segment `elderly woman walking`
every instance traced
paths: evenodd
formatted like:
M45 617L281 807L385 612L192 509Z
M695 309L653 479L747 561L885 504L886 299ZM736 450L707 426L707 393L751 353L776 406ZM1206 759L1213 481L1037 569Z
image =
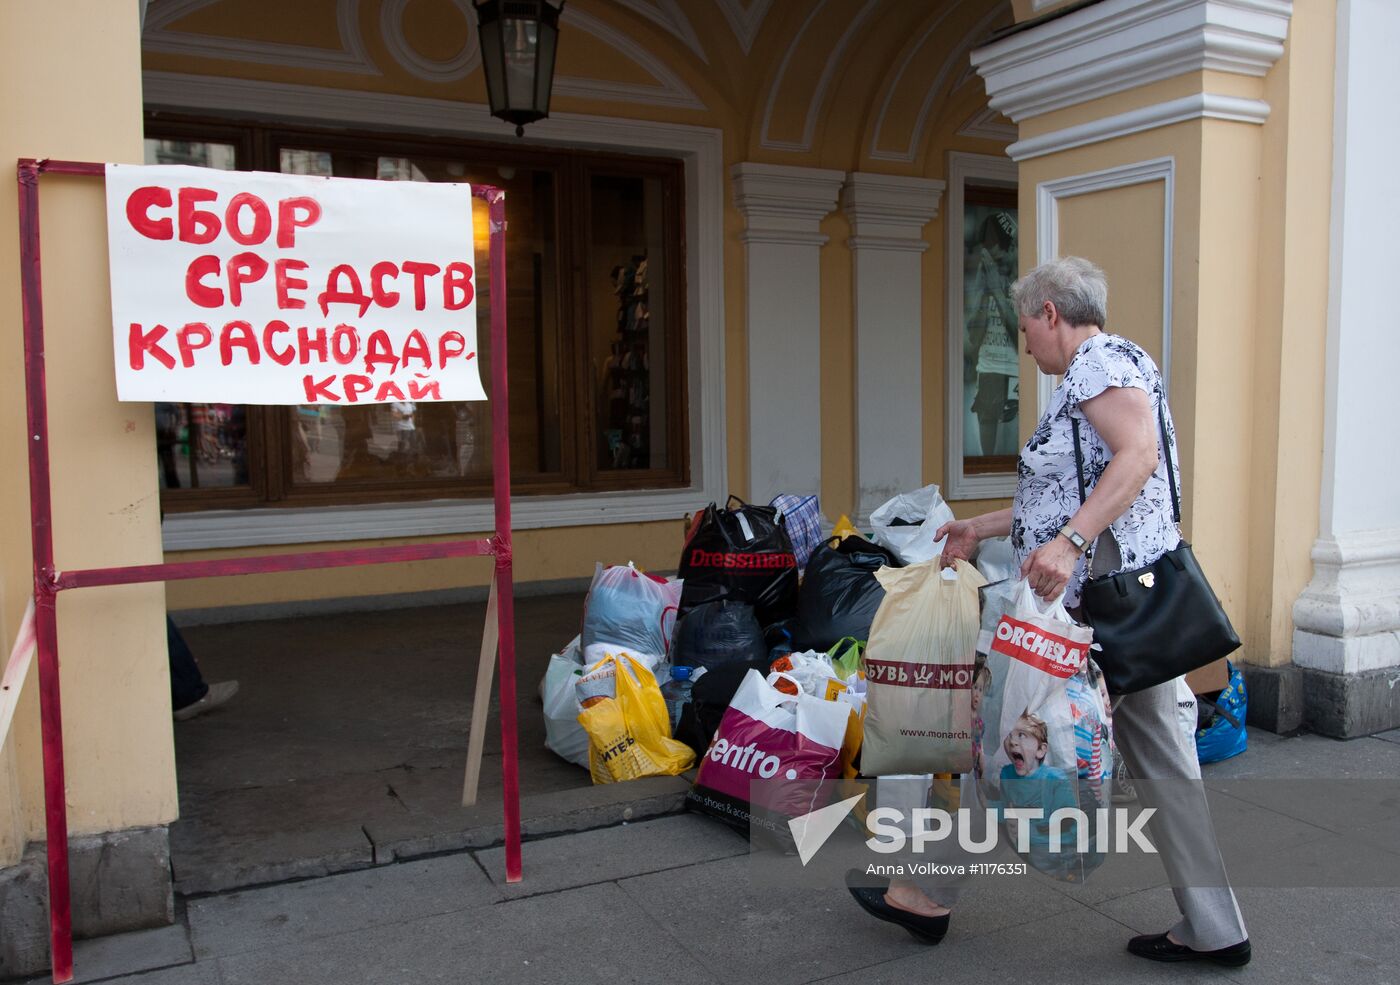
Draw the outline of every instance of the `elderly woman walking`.
M1150 355L1131 341L1105 332L1108 286L1102 270L1085 259L1070 257L1044 263L1013 284L1012 293L1027 350L1042 372L1063 378L1019 458L1017 486L1012 508L946 524L936 536L947 536L944 558L971 558L980 539L1009 534L1024 577L1039 596L1051 600L1063 592L1066 606L1075 610L1088 574L1085 553L1094 543L1112 559L1095 563L1095 572L1114 573L1147 565L1178 545L1180 537L1172 512L1168 470L1178 458L1163 380ZM1138 936L1127 942L1130 953L1157 961L1207 960L1235 967L1249 962L1251 950L1241 915L1225 875L1204 795L1195 750L1177 725L1174 681L1114 699L1115 736L1145 805L1157 809L1148 826L1170 874L1181 920L1166 933ZM937 943L947 931L955 890L936 890L943 902L933 900L911 881L894 880L884 887L851 886L852 895L873 916L900 925L927 943ZM1074 432L1077 422L1088 496L1081 503ZM1158 407L1162 410L1169 450L1158 446Z

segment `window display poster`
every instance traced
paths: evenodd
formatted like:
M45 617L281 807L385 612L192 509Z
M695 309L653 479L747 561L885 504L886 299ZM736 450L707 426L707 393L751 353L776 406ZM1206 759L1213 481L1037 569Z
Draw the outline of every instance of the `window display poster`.
M991 204L977 199L1006 198L1006 194L990 188L980 197L976 188L967 188L964 210L964 447L967 458L1016 455L1018 450L1017 420L1019 392L1019 327L1009 292L1017 271L1018 223L1013 191L1009 203Z
M395 182L216 170L185 166L108 165L106 171L107 215L117 392L123 401L289 405L484 400L477 359L476 287L471 188L465 184Z

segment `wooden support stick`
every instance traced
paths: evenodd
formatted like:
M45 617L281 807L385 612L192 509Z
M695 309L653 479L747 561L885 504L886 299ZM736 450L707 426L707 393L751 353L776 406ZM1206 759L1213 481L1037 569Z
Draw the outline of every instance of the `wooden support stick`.
M464 807L474 806L477 802L481 769L498 646L498 608L497 577L493 567L489 591L470 727L470 736L462 802Z
M34 600L30 597L18 630L16 640L0 679L0 748L4 745L17 705L20 692L35 653L36 645Z

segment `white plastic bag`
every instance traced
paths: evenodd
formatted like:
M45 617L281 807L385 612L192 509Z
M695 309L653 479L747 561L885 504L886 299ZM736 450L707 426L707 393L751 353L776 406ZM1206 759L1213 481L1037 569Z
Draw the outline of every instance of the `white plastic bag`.
M1196 736L1198 725L1198 702L1196 696L1191 690L1184 676L1179 676L1175 681L1177 699L1179 727L1186 739L1188 747L1194 752Z
M558 654L552 655L541 685L541 692L544 708L546 747L567 761L585 768L589 768L589 738L577 720L581 707L576 695L575 682L583 668L579 636L575 638Z
M1014 553L1008 536L982 540L976 555L975 565L990 584L1015 577L1018 573L1014 560Z
M640 571L630 562L626 565L605 566L598 564L587 596L581 637L585 660L591 663L601 659L608 653L623 650L634 656L646 655L652 659L645 661L653 668L667 657L683 586L682 582L659 579Z
M836 695L845 691L847 686L834 669L829 655L818 651L801 651L785 654L773 662L771 670L780 672L800 686L803 691L809 695L827 700L835 700Z
M954 569L941 571L937 559L903 568L881 568L875 575L887 592L876 614L864 658L868 689L860 772L868 776L933 772L966 772L972 764L971 691L974 666L974 653L979 629L978 590L985 582L973 566L959 559Z
M941 553L945 541L933 539L935 532L946 523L956 518L941 496L938 486L932 484L913 492L899 494L872 512L869 520L875 542L891 550L907 565L928 561ZM891 525L894 520L915 521L912 525Z

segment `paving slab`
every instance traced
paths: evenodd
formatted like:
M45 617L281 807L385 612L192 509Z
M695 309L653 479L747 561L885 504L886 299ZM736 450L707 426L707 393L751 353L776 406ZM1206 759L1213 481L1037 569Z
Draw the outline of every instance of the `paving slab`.
M507 899L620 879L748 854L748 841L732 830L695 815L681 815L606 828L568 836L528 842L528 878L515 886L505 884L503 847L477 853L477 858Z
M1116 985L1202 983L1217 985L1227 980L1214 968L1191 965L1175 965L1169 968L1131 956L1123 949L1132 932L1105 916L1078 904L1069 910L1044 916L1032 906L1005 901L1006 908L1015 908L1013 925L990 933L969 932L972 921L955 912L949 935L939 946L926 947L899 959L866 965L857 970L823 979L821 985L909 985L929 981L942 985L984 985L995 982L1026 983L1110 982ZM1256 979L1262 981L1284 981L1288 979Z
M223 957L218 962L223 985L257 985L295 980L300 985L344 985L348 982L394 983L469 982L473 985L517 985L534 982L574 985L703 985L713 985L717 980L702 969L641 906L613 884L605 884L440 915L420 920Z
M206 963L201 962L174 967L146 973L105 980L104 985L223 985L218 966L212 962Z
M184 631L208 681L239 679L242 689L229 705L176 727L176 754L182 817L172 830L172 856L180 893L201 893L353 869L367 864L497 843L501 840L499 700L491 700L478 814L464 817L460 803L484 603L193 626ZM581 593L517 599L518 734L523 798L592 787L588 771L564 762L544 747L544 722L536 688L550 656L577 633L582 609ZM562 813L541 807L524 816L542 819L544 831L573 830L579 811L566 811L568 823L551 820ZM679 797L665 804L638 804L637 817L677 810ZM625 804L592 824L622 821ZM634 787L611 799L655 795ZM378 831L379 852L363 829Z
M1253 959L1245 969L1231 969L1228 974L1243 981L1375 985L1400 982L1400 889L1237 889L1237 897L1253 947ZM1162 932L1180 919L1170 893L1139 893L1102 904L1095 909L1143 933Z
M841 886L817 889L770 880L771 869L742 856L621 881L622 889L640 902L713 972L726 981L759 981L776 985L812 981L912 953L924 947L903 930L868 918ZM959 918L966 913L966 925L982 934L1022 919L1027 908L1039 914L1076 909L1080 906L1037 880L1016 880L986 891L970 890L958 901Z
M196 956L199 960L268 949L395 924L402 924L435 915L497 903L501 896L474 860L465 855L380 866L357 872L192 900L188 905L187 916Z
M372 845L363 828L368 818L404 812L403 806L392 798L389 786L380 775L362 774L288 783L248 790L214 791L194 796L198 805L170 827L172 862L178 894L191 895L289 879L317 876L374 864Z
M1400 728L1398 728L1375 734L1374 738L1395 743L1400 743Z
M1270 778L1289 779L1383 778L1400 775L1400 744L1369 737L1343 740L1310 734L1284 738L1250 729L1249 746L1245 753L1222 762L1203 765L1202 770L1205 780Z
M186 926L182 922L163 927L117 934L74 942L74 982L78 985L167 968L176 969L172 974L190 975L194 958ZM48 975L31 978L26 985L39 985L52 981ZM155 977L144 977L143 981L156 981Z
M397 797L406 810L401 814L382 814L366 822L365 827L380 862L444 852L485 848L501 844L505 836L499 795L486 796L473 808L460 807L461 777L457 774L449 787L437 777L413 772L396 775L392 781ZM586 785L521 796L521 825L524 838L540 838L681 812L690 783L682 777L653 777L618 784ZM489 776L483 771L483 792Z

